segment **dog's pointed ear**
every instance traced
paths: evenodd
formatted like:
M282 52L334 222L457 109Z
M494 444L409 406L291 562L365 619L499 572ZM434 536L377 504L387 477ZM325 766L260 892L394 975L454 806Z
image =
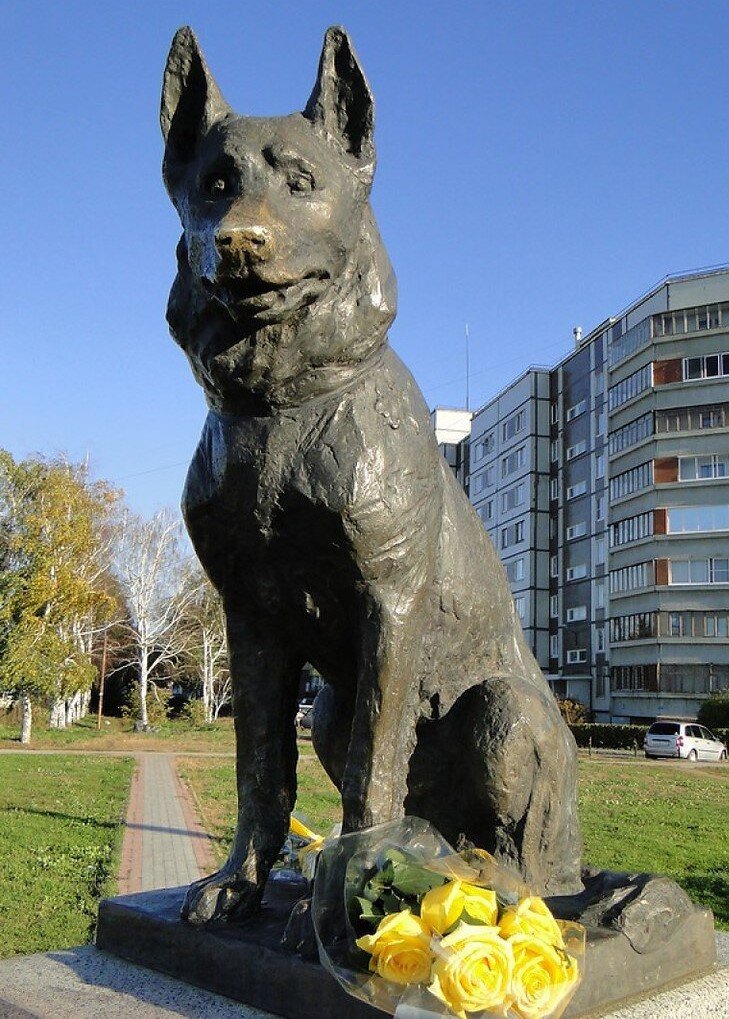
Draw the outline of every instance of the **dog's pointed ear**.
M183 164L191 158L198 139L217 121L232 111L222 95L207 66L193 31L187 25L177 31L172 42L164 73L160 114L160 122L166 145L164 167L166 180L168 171L176 164Z
M374 100L368 83L347 33L340 27L331 27L326 32L315 85L303 114L338 143L349 157L355 159L357 172L365 179L371 180L375 164L374 131Z

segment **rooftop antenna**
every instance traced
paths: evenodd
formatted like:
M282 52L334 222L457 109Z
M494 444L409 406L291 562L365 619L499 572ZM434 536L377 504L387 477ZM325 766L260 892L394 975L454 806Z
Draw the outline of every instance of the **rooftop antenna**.
M467 322L465 325L465 402L466 410L470 411L469 373L469 327Z

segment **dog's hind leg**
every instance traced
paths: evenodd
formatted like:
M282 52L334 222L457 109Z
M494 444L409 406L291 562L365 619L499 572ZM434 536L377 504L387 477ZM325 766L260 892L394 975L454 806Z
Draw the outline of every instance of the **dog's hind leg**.
M198 925L217 919L239 919L253 912L259 907L266 879L284 841L296 795L296 766L297 758L295 718L301 662L284 640L260 619L251 625L245 614L228 610L227 619L236 739L236 762L238 805L237 827L229 859L219 871L190 886L182 912L183 919Z

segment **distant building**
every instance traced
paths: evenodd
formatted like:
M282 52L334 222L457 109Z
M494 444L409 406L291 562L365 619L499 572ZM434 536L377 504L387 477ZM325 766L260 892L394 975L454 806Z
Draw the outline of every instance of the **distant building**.
M464 489L468 492L469 452L469 439L472 415L470 411L462 409L437 407L431 413L431 425L435 433L437 442L446 460Z
M729 688L729 268L670 277L583 337L576 328L574 350L552 369L532 367L471 416L470 436L446 444L459 449L449 461L466 488L504 563L527 639L557 695L579 699L601 720L646 720L661 714L692 716L712 691Z

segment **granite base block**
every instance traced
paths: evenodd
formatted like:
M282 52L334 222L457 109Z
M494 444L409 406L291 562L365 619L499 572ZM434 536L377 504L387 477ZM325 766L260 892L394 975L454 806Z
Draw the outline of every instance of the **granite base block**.
M288 915L301 890L277 881L269 884L260 916L246 923L195 929L178 918L186 888L163 889L105 900L100 904L96 946L111 954L288 1019L381 1019L384 1013L348 995L319 964L305 961L279 946ZM615 1008L619 1003L698 976L712 969L716 960L712 912L695 906L672 936L648 951L637 951L623 932L589 926L584 978L563 1018L572 1019Z

